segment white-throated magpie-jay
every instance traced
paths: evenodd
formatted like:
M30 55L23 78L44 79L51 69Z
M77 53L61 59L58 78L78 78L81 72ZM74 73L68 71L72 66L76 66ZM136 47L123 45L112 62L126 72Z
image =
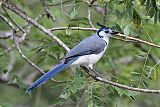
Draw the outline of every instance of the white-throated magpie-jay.
M96 33L89 37L88 37L82 41L72 49L65 55L63 59L64 59L63 62L57 65L52 69L37 80L27 89L26 93L30 92L33 89L43 84L51 78L55 76L58 73L69 67L77 65L82 66L87 66L91 68L92 70L94 64L101 58L105 51L108 46L109 40L109 36L110 38L112 34L115 34L119 32L115 32L108 27L105 26L98 23L99 27L100 25L101 27Z

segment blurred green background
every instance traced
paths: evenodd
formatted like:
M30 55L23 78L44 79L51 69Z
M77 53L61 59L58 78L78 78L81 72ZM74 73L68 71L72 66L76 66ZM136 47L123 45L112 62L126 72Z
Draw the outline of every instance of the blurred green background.
M34 90L31 94L25 94L26 88L42 75L24 60L15 48L11 52L6 52L7 48L14 44L14 40L11 38L6 39L0 39L0 107L75 107L159 107L160 103L160 94L148 94L130 91L111 86L107 84L101 83L94 80L90 77L80 68L76 68L68 69L58 74L54 79L61 82L57 83L50 81ZM102 74L106 78L112 81L121 83L126 85L131 86L149 89L160 89L160 69L159 65L160 61L160 49L146 45L118 40L111 38L109 46L105 54L95 66L98 72ZM95 24L98 22L122 32L127 35L132 35L133 37L148 41L160 45L160 0L96 0L91 7L91 19L95 28L100 28ZM46 0L46 2L49 6L50 11L55 19L54 21L45 16L38 21L41 24L48 29L56 27L68 27L68 30L61 30L53 31L53 34L60 38L70 49L80 41L89 36L95 33L95 31L89 31L71 30L70 27L90 27L88 20L88 2L93 0ZM59 61L67 52L61 47L55 41L35 27L31 27L31 31L20 45L20 47L25 55L32 61L46 72L56 65ZM40 0L14 0L11 2L27 13L33 19L43 12L45 11ZM11 17L18 25L22 26L26 25L26 21L14 13L6 9ZM8 25L0 18L0 36L3 36L3 32L12 32ZM9 19L9 18L2 8L0 8L0 14L2 14ZM21 37L23 33L18 33L17 36Z

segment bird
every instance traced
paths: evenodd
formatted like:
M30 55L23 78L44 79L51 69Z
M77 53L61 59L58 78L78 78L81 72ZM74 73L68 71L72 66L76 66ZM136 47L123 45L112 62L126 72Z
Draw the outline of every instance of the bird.
M112 35L119 33L115 31L110 28L103 25L97 22L97 25L100 26L100 29L97 30L96 33L91 36L86 38L79 43L64 56L62 62L58 64L49 71L42 76L38 79L27 89L25 93L29 93L35 88L40 86L45 83L50 79L60 72L67 68L74 66L83 66L88 67L91 69L93 69L93 65L102 57L108 46L109 42L109 38L113 36Z

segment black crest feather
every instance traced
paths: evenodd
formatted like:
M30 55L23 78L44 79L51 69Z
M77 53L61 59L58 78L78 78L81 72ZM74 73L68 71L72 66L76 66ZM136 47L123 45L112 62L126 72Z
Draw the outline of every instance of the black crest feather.
M98 22L96 22L97 25L101 27L107 27L103 25Z

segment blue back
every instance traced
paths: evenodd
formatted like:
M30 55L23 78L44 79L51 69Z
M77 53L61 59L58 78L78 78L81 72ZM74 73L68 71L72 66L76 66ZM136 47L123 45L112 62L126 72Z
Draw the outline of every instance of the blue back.
M93 54L97 54L104 50L104 49L106 45L105 41L98 37L97 34L95 34L87 38L82 41L71 50L64 56L64 59L73 57L86 55Z

